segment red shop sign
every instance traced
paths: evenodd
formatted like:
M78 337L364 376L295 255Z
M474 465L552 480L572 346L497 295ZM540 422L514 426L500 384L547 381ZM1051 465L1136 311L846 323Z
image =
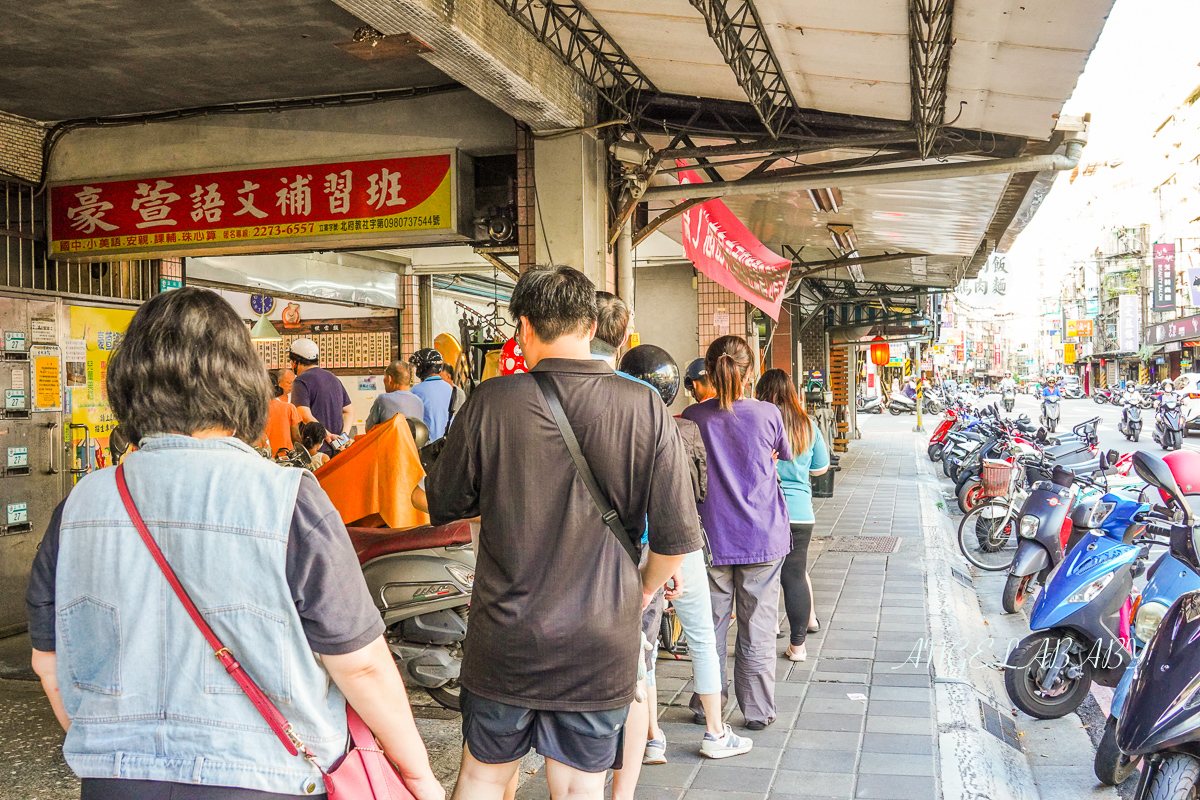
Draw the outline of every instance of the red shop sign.
M791 261L776 254L760 242L720 200L714 199L692 208L682 214L683 243L685 255L700 272L777 320L791 268ZM680 183L703 183L697 172L686 170L679 173ZM685 166L684 162L677 160L677 166Z
M86 260L104 260L120 254L179 255L296 249L306 243L321 248L348 243L372 244L458 240L459 173L454 152L402 157L376 157L364 160L263 167L55 185L50 190L50 256Z

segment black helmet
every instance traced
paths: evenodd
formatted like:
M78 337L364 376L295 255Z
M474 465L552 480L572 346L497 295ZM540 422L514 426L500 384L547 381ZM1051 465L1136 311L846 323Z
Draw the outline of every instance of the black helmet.
M688 392L692 392L694 382L698 380L703 380L707 382L707 376L705 362L705 358L696 358L688 364L684 378L684 387Z
M628 351L621 359L618 367L620 371L644 381L655 388L666 405L670 405L677 395L680 383L680 373L676 362L665 350L653 345L640 345Z
M440 352L432 348L424 348L418 350L410 356L409 363L413 365L419 378L423 379L440 371L443 364L443 358Z

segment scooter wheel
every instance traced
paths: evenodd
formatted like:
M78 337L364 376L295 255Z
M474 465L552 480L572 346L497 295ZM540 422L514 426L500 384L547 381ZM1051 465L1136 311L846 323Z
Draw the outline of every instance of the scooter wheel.
M1157 766L1144 796L1145 800L1182 800L1194 796L1193 792L1200 777L1200 762L1195 757L1181 753L1171 753L1164 756Z
M964 515L967 514L985 500L982 483L977 479L970 479L963 485L958 493L958 503L960 510Z
M1010 574L1007 579L1002 598L1002 605L1004 612L1012 614L1019 613L1033 592L1034 588L1034 575L1018 576Z
M889 407L889 412L893 415L899 416L904 413L904 409L902 409L898 403L893 402Z
M1135 443L1138 442L1140 433L1139 431L1135 431L1132 436L1132 437L1131 441Z
M1079 658L1069 664L1079 670L1079 678L1062 677L1047 691L1041 688L1040 683L1045 671L1053 663L1062 635L1053 631L1042 631L1025 638L1010 655L1004 670L1006 689L1010 699L1018 709L1037 719L1057 719L1076 710L1087 696L1092 682L1092 666L1086 658Z
M1104 733L1098 746L1094 762L1094 773L1102 784L1115 786L1121 784L1133 774L1141 760L1141 756L1129 756L1120 751L1116 743L1116 730L1118 721L1117 717L1109 716L1107 720Z
M427 689L428 694L437 702L445 708L456 711L461 711L461 687L458 680L455 679L441 687Z
M933 443L927 449L927 453L928 457L931 462L937 462L941 460L943 449L943 445L940 443Z

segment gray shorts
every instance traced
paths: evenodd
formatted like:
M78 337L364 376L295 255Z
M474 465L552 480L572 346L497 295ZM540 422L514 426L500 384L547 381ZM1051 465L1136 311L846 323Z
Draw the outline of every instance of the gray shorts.
M461 709L464 740L472 756L482 763L499 764L516 762L534 748L543 756L584 772L595 773L621 768L625 721L628 711L628 705L615 710L582 712L550 711L522 708L474 695L464 688L461 692Z

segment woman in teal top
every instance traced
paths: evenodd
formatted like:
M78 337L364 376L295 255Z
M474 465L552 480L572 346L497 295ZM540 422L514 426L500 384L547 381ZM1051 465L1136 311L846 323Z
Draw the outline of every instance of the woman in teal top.
M790 644L785 653L788 660L806 661L805 637L807 633L820 630L813 607L811 587L807 573L807 552L815 523L810 478L824 473L829 468L829 454L821 433L802 408L794 385L784 370L772 369L763 374L756 386L756 399L774 404L779 407L794 457L791 461L777 461L777 468L788 512L792 539L792 550L786 558L781 571L781 583L790 630Z

